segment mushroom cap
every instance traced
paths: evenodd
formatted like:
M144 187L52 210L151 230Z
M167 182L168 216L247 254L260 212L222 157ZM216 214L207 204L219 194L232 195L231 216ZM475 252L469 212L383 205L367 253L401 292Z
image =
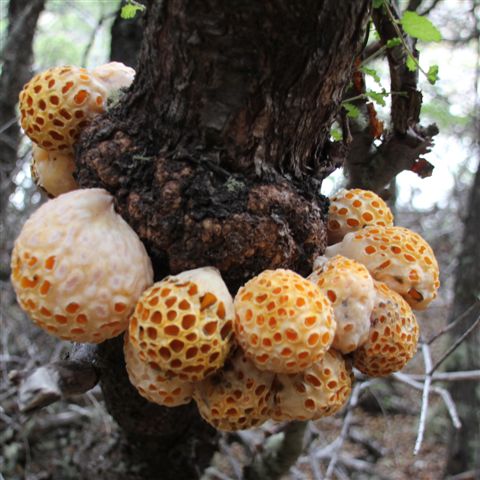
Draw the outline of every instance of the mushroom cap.
M205 420L217 429L225 431L234 431L257 427L270 418L272 407L272 396L270 388L275 374L257 369L239 348L235 353L217 373L194 385L194 391L193 395L200 413Z
M375 286L377 294L375 304L371 318L372 324L367 342L353 353L353 365L364 374L375 377L388 375L402 369L405 365L416 353L419 334L419 328L415 317L408 303L398 294L389 288L385 283L375 281Z
M140 394L149 401L163 406L172 407L188 403L192 400L193 388L192 383L182 381L177 377L165 373L159 370L155 364L150 364L147 357L144 361L130 343L128 334L124 335L124 353L127 373L130 381Z
M327 230L328 234L328 243L333 244L341 241L346 234L360 230L364 227L373 225L380 226L393 226L393 215L390 209L384 201L375 193L371 191L359 189L342 189L330 198L330 204L328 216Z
M274 386L275 394L274 399L275 405L272 417L276 421L307 420L316 419L334 414L346 403L351 393L352 383L352 373L351 368L340 353L331 348L322 359L315 363L303 372L289 375L277 375Z
M236 322L235 320L236 337L239 344L258 368L278 373L294 373L302 371L323 357L333 341L336 323L333 317L333 310L329 301L317 286L290 270L279 269L265 271L253 278L240 288L235 298Z
M431 248L425 240L418 234L406 228L400 227L378 227L370 226L360 231L347 234L341 242L326 248L325 256L330 258L338 254L354 259L366 266L375 280L383 281L392 289L404 297L412 308L420 310L425 309L432 300L436 297L439 286L439 270L437 261Z
M127 328L129 317L142 291L153 282L153 275L151 263L143 245L134 231L114 210L112 196L103 189L82 189L64 194L44 204L28 219L15 243L12 255L12 281L20 305L32 318L35 323L50 333L64 340L97 343L116 336Z
M135 70L132 68L127 66L120 62L110 62L94 68L91 72L92 76L98 81L104 84L109 92L122 88L126 88L130 86L135 76Z
M332 304L337 325L335 336L332 347L345 354L352 352L367 340L370 327L370 316L375 302L375 291L373 279L365 266L353 260L338 255L324 262L324 266L317 269L307 278L318 286L328 298Z
M21 125L27 136L34 142L46 150L73 153L73 146L82 130L88 123L92 116L103 112L106 99L109 92L105 84L96 80L86 69L73 66L62 66L51 68L35 76L24 87L20 94Z
M200 380L222 367L231 348L234 316L233 301L218 271L211 267L204 267L167 277L144 292L138 302L129 327L130 340L138 352L150 360L151 365L169 374L178 375L181 380L195 382Z
M41 188L51 197L55 197L73 190L77 189L78 185L73 177L73 173L75 169L75 164L73 154L48 151L43 149L34 143L32 146L32 155L31 174L35 184Z

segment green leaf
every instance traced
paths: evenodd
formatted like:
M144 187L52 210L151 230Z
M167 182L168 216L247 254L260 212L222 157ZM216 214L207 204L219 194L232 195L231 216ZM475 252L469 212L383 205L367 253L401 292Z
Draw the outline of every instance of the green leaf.
M373 0L373 8L379 8L383 6L384 4L384 0Z
M388 95L388 94L384 89L380 92L372 91L368 91L367 90L366 95L376 103L382 106L386 105L385 99Z
M439 42L442 38L440 31L434 26L430 20L411 11L406 11L401 19L401 23L404 30L410 36L426 42Z
M413 56L409 54L406 61L406 65L408 70L413 72L417 70L417 65L416 61Z
M379 84L380 84L380 78L376 70L363 66L359 69L365 74L371 76L374 80L376 82Z
M136 2L130 2L121 8L121 18L126 19L130 19L135 18L135 17L139 11L143 11L145 10L145 6Z
M342 104L343 108L345 108L346 112L347 112L347 116L353 119L358 118L359 114L360 116L360 111L356 106L352 104L347 102Z
M438 77L439 69L438 65L434 65L430 66L428 71L427 74L428 81L433 85L435 84L439 77L439 75Z
M387 41L386 46L387 48L391 48L402 44L401 39L397 37L396 37Z
M335 140L333 141L338 141L342 140L343 136L341 130L337 128L332 128L331 132L330 130L330 136Z

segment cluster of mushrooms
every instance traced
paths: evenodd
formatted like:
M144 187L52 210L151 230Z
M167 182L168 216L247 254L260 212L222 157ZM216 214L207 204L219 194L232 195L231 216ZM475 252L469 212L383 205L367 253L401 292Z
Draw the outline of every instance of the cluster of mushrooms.
M19 303L39 327L66 341L99 343L123 333L126 368L131 382L147 400L170 408L195 400L204 419L218 429L232 431L258 426L267 420L307 420L335 414L350 396L353 378L352 366L369 376L383 376L399 370L413 357L420 332L412 309L424 309L435 297L439 286L437 262L430 246L415 232L393 225L393 216L384 201L372 192L361 190L341 190L331 200L328 223L329 247L315 262L313 271L307 279L287 269L266 270L250 280L232 297L216 268L204 267L173 275L153 284L152 264L139 237L113 209L113 197L103 189L78 189L73 178L73 144L91 117L104 110L108 94L131 83L134 71L116 62L89 71L75 67L56 67L33 78L19 95L23 129L35 144L33 169L37 182L53 197L29 218L17 239L12 256L12 279Z

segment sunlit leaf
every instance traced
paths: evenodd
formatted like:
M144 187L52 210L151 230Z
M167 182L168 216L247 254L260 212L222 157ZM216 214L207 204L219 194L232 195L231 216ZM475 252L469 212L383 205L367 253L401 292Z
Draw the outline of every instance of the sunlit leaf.
M347 112L347 116L353 119L358 118L359 114L360 116L360 111L356 106L352 104L347 102L342 104L343 108L345 108L346 112Z
M439 67L438 65L434 65L430 66L428 71L427 74L428 81L433 85L435 84L438 79Z
M130 2L121 8L121 17L124 19L130 19L135 18L135 17L139 11L141 11L145 10L145 6L136 2Z
M434 26L430 20L423 16L421 16L414 12L410 11L406 11L401 19L401 23L404 30L410 36L426 42L439 42L442 38L440 31Z
M338 141L342 140L343 136L341 130L337 128L333 128L330 132L330 136L336 141Z
M386 47L388 48L392 48L396 46L401 45L401 39L397 37L390 39L386 42Z
M385 99L388 95L388 93L384 90L380 92L372 91L370 90L366 92L366 95L376 103L382 106L386 105Z
M360 70L365 74L370 76L376 81L374 82L380 83L380 78L376 70L374 69L363 66Z
M413 56L412 55L408 55L406 62L406 65L408 70L413 72L417 70L417 64Z

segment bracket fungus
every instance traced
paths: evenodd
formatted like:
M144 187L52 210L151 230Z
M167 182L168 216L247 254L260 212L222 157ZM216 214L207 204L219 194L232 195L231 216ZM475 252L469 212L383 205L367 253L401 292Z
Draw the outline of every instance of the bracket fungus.
M73 190L77 189L78 185L73 177L75 166L73 155L68 153L52 152L43 149L37 145L33 143L32 150L31 175L35 184L46 192L51 197L55 197Z
M305 420L316 419L336 413L346 402L351 394L352 380L352 372L350 366L339 352L331 349L317 362L304 371L296 374L286 375L276 375L274 390L275 388L273 419L278 421Z
M408 303L399 295L382 282L375 282L376 296L375 306L371 318L372 325L367 342L353 353L353 365L363 373L374 377L385 376L395 372L401 370L416 352L419 335L419 328L415 317Z
M159 370L157 366L141 359L138 353L129 340L129 335L125 333L124 344L124 352L126 367L129 379L132 384L142 396L151 402L161 405L171 407L189 403L192 399L193 387L192 383L182 381L178 377L167 374Z
M346 354L352 352L367 340L370 327L370 316L374 305L375 291L373 279L365 266L353 260L337 255L330 259L321 257L316 261L316 270L307 278L318 286L327 297L331 301L337 326L332 347ZM320 259L324 259L325 263L320 267Z
M115 89L129 85L133 78L129 68L124 66L120 67L115 63L96 68L95 72L90 72L86 69L74 66L64 66L54 67L33 77L24 87L20 94L20 101L21 125L27 136L35 143L46 150L67 153L73 153L73 146L83 128L87 126L91 117L104 111L107 98ZM125 68L129 73L125 74Z
M390 209L384 201L375 193L371 191L359 189L342 189L330 198L329 214L327 226L328 236L328 242L330 245L341 241L346 234L360 230L366 226L393 226L393 215Z
M216 428L225 431L235 431L259 426L271 417L272 405L273 407L271 388L274 374L259 370L245 355L240 348L235 353L220 371L198 383L194 387L194 397L200 413L205 420Z
M152 265L143 245L134 231L114 210L112 196L103 189L82 189L64 194L44 204L28 219L15 243L12 255L12 281L20 305L31 317L35 323L50 333L64 340L98 343L118 335L127 328L128 319L140 295L153 281Z
M341 242L327 248L324 255L329 258L339 254L356 260L366 266L375 280L383 281L392 289L404 297L412 308L420 310L425 309L436 296L439 285L439 270L437 261L431 248L421 236L411 230L401 227L383 227L369 226L360 231L347 234Z
M295 373L304 370L323 357L333 341L336 324L331 304L318 287L291 270L278 269L265 271L253 278L240 288L235 298L236 319L235 324L237 341L247 355L260 369L281 373Z
M181 380L194 382L199 381L223 366L231 347L233 332L234 311L232 298L218 271L211 267L204 267L168 277L154 285L143 293L130 320L129 332L130 340L143 361L149 361L151 365L168 374L178 375Z

